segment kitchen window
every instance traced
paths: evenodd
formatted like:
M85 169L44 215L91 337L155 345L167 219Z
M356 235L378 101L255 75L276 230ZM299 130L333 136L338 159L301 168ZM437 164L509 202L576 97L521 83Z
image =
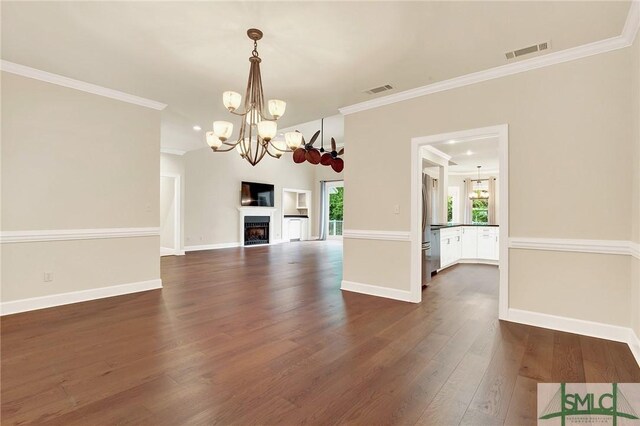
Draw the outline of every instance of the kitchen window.
M488 210L489 202L488 198L482 198L480 199L476 199L472 200L472 223L484 224L488 223Z
M471 215L472 223L477 224L486 224L489 222L488 217L489 208L488 185L488 180L484 179L477 181L473 181L473 192L480 197L472 199L471 206Z

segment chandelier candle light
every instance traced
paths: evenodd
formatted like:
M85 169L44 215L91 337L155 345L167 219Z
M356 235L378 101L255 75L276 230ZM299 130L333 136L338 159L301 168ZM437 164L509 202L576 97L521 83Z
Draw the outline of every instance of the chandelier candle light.
M280 158L284 152L290 152L298 148L302 142L302 135L297 132L289 132L285 134L285 140L276 140L277 128L277 120L285 114L286 102L277 99L269 100L267 104L270 117L264 111L264 96L260 68L261 59L258 54L256 42L262 38L263 34L259 29L248 29L247 36L254 41L254 47L250 59L250 71L242 111L237 111L243 101L240 93L229 91L223 93L223 103L230 113L242 117L238 138L235 142L228 141L233 132L233 123L225 121L214 121L213 130L206 133L206 141L214 152L227 152L235 148L242 158L254 166L267 154L275 158Z

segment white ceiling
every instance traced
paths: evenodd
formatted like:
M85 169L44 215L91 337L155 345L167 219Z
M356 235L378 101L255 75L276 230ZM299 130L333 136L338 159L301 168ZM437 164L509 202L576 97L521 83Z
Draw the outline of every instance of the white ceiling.
M446 141L432 146L452 157L450 161L457 164L449 166L449 171L455 173L467 173L476 174L478 165L482 166L480 170L487 171L495 171L499 169L499 163L498 140L495 136L490 138Z
M252 44L244 32L251 27L261 28L265 35L259 44L266 98L283 98L288 104L281 128L336 114L339 107L371 99L376 96L363 93L367 89L386 84L392 84L396 92L505 64L504 52L548 40L552 42L552 52L619 35L630 7L628 2L243 2L21 2L2 1L2 59L166 103L168 107L162 114L162 145L166 148L191 149L203 147L203 133L214 119L230 119L221 102L221 93L227 89L244 93ZM191 129L197 123L205 129L198 133Z

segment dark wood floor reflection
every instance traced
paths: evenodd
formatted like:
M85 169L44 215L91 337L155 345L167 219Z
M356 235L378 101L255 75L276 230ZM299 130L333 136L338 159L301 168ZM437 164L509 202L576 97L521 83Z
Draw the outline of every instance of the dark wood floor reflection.
M342 255L339 243L306 242L273 246L198 252L162 259L163 290L137 294L10 316L2 319L2 424L43 423L67 425L128 424L346 424L535 424L536 382L640 382L640 372L626 345L497 321L497 267L461 264L441 274L426 291L422 304L410 304L339 291Z

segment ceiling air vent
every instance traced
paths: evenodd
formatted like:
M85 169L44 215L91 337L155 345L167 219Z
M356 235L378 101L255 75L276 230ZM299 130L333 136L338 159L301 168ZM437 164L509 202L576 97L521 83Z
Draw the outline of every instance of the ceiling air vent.
M550 42L546 41L541 43L519 49L505 53L506 59L512 59L520 57L529 54L549 49L550 47Z
M381 86L370 89L365 91L365 93L370 94L375 94L389 90L393 89L393 87L391 85L387 84L382 86Z

